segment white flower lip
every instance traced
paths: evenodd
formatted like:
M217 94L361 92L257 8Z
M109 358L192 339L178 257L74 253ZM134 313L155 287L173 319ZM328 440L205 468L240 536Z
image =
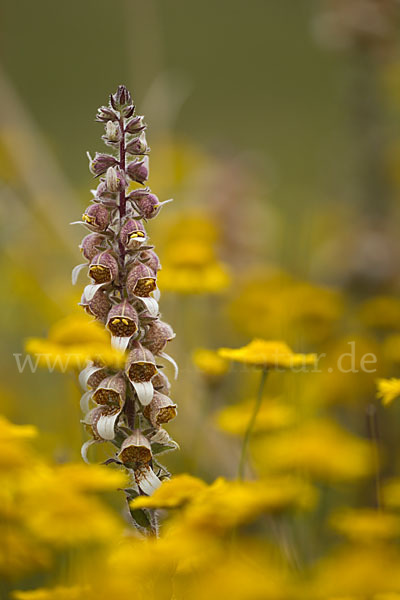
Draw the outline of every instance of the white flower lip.
M176 362L171 356L164 352L160 352L162 353L159 353L159 356L171 363L174 368L174 375L175 381L178 377L179 373L179 368Z
M96 424L96 429L98 434L102 439L106 440L110 440L114 439L115 435L115 426L118 419L122 411L120 410L112 414L106 415L101 415L98 420Z
M119 350L123 352L127 349L129 342L132 337L133 336L126 336L122 337L112 336L111 339L111 345L113 349Z
M87 263L84 263L77 265L73 268L71 277L72 279L72 285L75 285L77 282L79 274L86 266L87 268Z
M157 489L159 488L162 482L157 476L151 468L152 467L147 466L135 472L135 478L137 483L140 488L145 494L150 495Z
M154 390L153 385L150 380L147 382L131 382L135 390L137 395L140 402L143 406L147 406L151 401L154 394Z

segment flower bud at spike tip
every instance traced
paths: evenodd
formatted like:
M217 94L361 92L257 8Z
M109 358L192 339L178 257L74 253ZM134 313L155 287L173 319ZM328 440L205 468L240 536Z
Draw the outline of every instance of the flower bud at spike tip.
M96 153L95 158L91 159L90 155L88 155L90 162L90 170L95 176L99 176L105 173L110 167L114 167L117 163L116 159L112 155Z
M118 174L115 168L110 166L107 170L106 175L106 187L109 192L114 193L118 192L120 188L120 180L118 176Z
M149 150L144 132L139 137L133 138L126 146L126 152L132 155L142 155L149 151Z
M99 178L96 189L91 190L93 200L77 223L85 225L91 232L82 239L80 249L86 262L73 268L72 281L77 282L79 273L86 269L90 281L84 288L80 304L92 319L96 319L104 329L92 345L94 354L78 377L83 393L80 403L84 416L82 422L90 438L84 442L81 451L83 459L87 462L87 452L91 445L111 441L116 450L115 461L128 471L132 488L139 494L152 494L170 474L153 456L176 449L178 445L161 426L177 416L177 408L170 396L171 386L167 377L160 371L156 360L169 360L177 371L176 362L163 351L174 335L172 328L158 318L160 293L157 284L157 274L161 267L158 256L148 241L146 222L158 215L163 204L170 201L161 202L145 183L149 176L149 149L146 138L144 118L136 114L131 95L123 84L109 98L109 105L99 107L95 120L102 124L101 140L110 148L110 153L96 152L93 158L89 155L90 169L94 176ZM155 533L154 520L149 518L148 533ZM140 185L131 186L141 189L127 189L132 181ZM129 500L132 489L125 490Z
M132 106L132 99L130 93L124 85L119 85L116 93L110 96L110 102L112 106L115 110L121 111L121 109Z
M97 113L96 120L102 122L106 122L110 120L115 122L118 118L118 117L117 113L115 111L108 107L103 106L99 108Z
M135 161L128 164L127 169L127 173L130 178L134 181L143 184L148 179L149 175L149 160L147 155L140 161Z
M105 137L110 141L115 142L119 141L120 137L120 129L117 123L116 123L112 121L108 121L106 125L105 133Z
M125 129L127 133L132 134L136 134L140 133L146 129L146 125L144 124L143 117L141 116L136 116L130 120L127 124Z

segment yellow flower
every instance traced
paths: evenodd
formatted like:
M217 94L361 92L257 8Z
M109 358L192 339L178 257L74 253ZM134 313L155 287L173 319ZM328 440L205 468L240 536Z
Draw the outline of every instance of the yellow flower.
M36 538L56 547L90 543L101 543L112 539L121 533L122 524L107 506L89 492L114 489L116 485L126 485L126 479L123 474L104 467L84 465L69 465L52 467L42 464L31 468L24 478L20 488L23 493L21 505L26 526Z
M13 442L17 440L29 440L37 436L37 430L35 426L31 425L15 425L9 422L4 416L0 415L0 440L2 443L7 442Z
M54 588L42 588L34 590L24 591L14 591L12 596L14 600L88 600L88 588L79 586L67 587L59 586Z
M275 399L265 398L257 415L253 430L255 434L283 428L293 424L296 417L293 407L287 404L282 403ZM243 436L244 435L253 412L254 408L254 400L248 400L239 404L225 407L216 416L216 423L221 430L230 434Z
M346 431L333 422L321 419L316 419L278 433L256 438L251 446L253 461L262 474L290 471L297 469L308 472L312 476L318 479L343 481L361 478L371 474L374 464L372 447L369 442Z
M378 511L371 509L345 509L337 512L332 515L330 521L331 526L337 531L355 542L367 542L383 540L397 537L400 533L400 517L397 515Z
M280 565L276 565L267 553L257 555L244 546L242 552L233 555L227 552L202 572L202 576L191 580L187 597L193 600L219 600L224 597L234 600L286 600L293 598L291 586L291 581L285 568Z
M222 478L217 479L211 486L200 485L197 479L194 483L192 478L181 480L167 488L168 482L163 483L161 487L150 497L140 497L132 501L131 506L135 508L151 507L156 508L164 508L168 506L168 496L170 492L172 497L170 506L184 505L184 510L179 517L179 522L191 527L216 530L230 528L253 520L263 513L274 512L296 507L311 508L315 502L315 492L310 486L301 480L290 477L279 477L261 481L228 481ZM177 493L174 497L174 487Z
M179 267L164 265L158 276L158 283L161 290L175 292L183 294L219 294L224 292L230 285L230 275L226 266L222 263L218 262L213 263L200 268L190 267Z
M224 376L229 368L229 362L220 356L217 351L199 348L193 352L192 359L196 367L205 375L212 378L216 378Z
M383 496L385 505L392 508L396 508L396 509L400 508L400 478L392 478L384 485L383 490Z
M295 332L296 337L301 337L312 343L322 340L331 334L334 327L343 312L343 297L335 290L314 285L308 282L298 281L285 273L277 272L270 273L263 271L257 272L237 286L238 290L228 308L228 314L238 331L249 337L259 336L265 338L277 339L291 331Z
M73 315L65 318L58 322L51 328L47 339L37 338L31 338L26 341L26 351L38 357L38 365L51 370L57 369L63 372L70 369L82 369L90 360L99 360L105 364L116 367L124 366L125 354L112 348L108 332L97 322L84 315L78 316Z
M0 473L4 475L4 473L13 474L16 469L22 469L26 468L28 456L31 461L34 455L32 448L28 447L27 443L31 439L36 436L37 432L36 427L29 425L15 425L11 423L0 415Z
M167 248L164 259L165 263L171 266L180 267L191 267L200 268L208 265L216 260L214 249L207 241L203 240L189 238L185 238L178 240L173 244Z
M24 529L19 522L6 517L7 521L0 526L0 536L1 540L0 549L0 574L1 578L14 578L23 576L34 571L40 571L48 567L51 563L51 556L49 550L39 543L27 532Z
M161 290L175 292L182 294L219 294L223 292L229 287L231 278L228 267L217 259L215 245L219 234L214 222L206 216L199 214L189 214L177 219L167 227L168 233L164 249L161 253L161 260L163 267L158 276L158 284Z
M360 308L359 315L361 321L368 327L383 329L399 329L400 325L400 299L390 296L378 296L365 301Z
M384 357L396 364L400 364L400 334L396 334L390 335L384 340L383 345L383 353Z
M377 397L381 399L383 404L386 405L390 404L394 399L400 396L400 379L393 378L391 379L377 379L377 389L378 387Z
M150 497L140 496L135 499L131 502L131 506L136 509L144 507L149 508L175 508L180 507L190 501L207 488L207 485L201 480L186 474L175 476L169 480L165 481Z
M259 339L255 339L246 346L237 349L221 348L218 353L223 358L249 365L266 369L276 369L281 368L288 369L313 365L317 362L317 354L298 354L293 352L286 343L279 341L267 341Z
M315 577L311 588L306 588L307 595L304 597L331 598L351 597L360 598L376 598L375 594L382 594L381 599L384 593L400 592L400 557L398 550L386 544L377 544L371 545L353 545L341 548L332 555L322 560L316 571Z

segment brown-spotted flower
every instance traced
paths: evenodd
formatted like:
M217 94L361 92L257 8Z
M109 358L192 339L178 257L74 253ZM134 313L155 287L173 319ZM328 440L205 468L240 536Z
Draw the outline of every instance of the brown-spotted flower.
M177 415L177 407L168 396L154 390L153 400L148 405L144 407L143 412L144 416L149 420L153 427L157 427L170 421Z
M147 238L146 232L142 222L134 219L129 219L124 225L121 229L120 235L120 239L122 243L126 248L130 249L135 250L139 248L146 242Z
M122 408L125 400L126 390L126 381L122 372L120 372L115 375L109 376L102 380L93 393L92 397L95 402L100 405L106 405L110 407L115 407Z
M126 350L130 340L138 331L138 316L136 311L126 299L124 301L112 307L108 315L106 325L112 336L112 346L123 351Z
M106 251L98 254L93 258L89 266L89 276L93 279L93 284L86 286L84 292L86 299L90 301L98 289L112 282L117 278L118 272L118 264L113 255L110 252Z
M106 319L111 307L111 302L107 294L102 290L98 289L94 294L90 301L88 300L83 292L80 303L88 314L93 316L97 319L104 322Z
M102 232L106 230L110 222L110 215L108 209L102 204L98 203L96 204L91 204L85 211L82 216L82 220L89 229L96 232Z
M150 350L145 347L139 342L134 342L132 349L128 356L126 366L126 373L135 390L139 400L143 406L149 404L153 397L154 390L151 381L152 377L157 373L157 369L154 357Z
M86 236L82 241L80 248L83 255L87 260L91 261L100 251L104 249L106 237L99 233L91 233Z

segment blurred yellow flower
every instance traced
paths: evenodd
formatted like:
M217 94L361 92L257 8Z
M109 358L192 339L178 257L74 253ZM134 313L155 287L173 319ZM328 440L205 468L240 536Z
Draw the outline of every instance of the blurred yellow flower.
M394 399L400 396L400 379L392 378L390 379L377 379L377 386L378 390L377 393L377 397L381 399L383 404L386 405L390 404Z
M370 442L348 432L332 421L321 419L316 419L278 433L256 438L251 445L251 452L254 463L262 474L299 470L307 472L313 477L323 480L344 481L356 479L370 475L373 471L373 450Z
M193 578L189 590L191 600L220 600L222 596L234 600L288 600L294 597L291 578L284 567L275 565L268 555L250 553L245 544L241 553L234 555L226 552L225 556L221 556L202 573L202 577L197 579Z
M383 488L383 497L385 505L391 508L396 508L396 509L400 508L400 478L393 478L386 482Z
M253 427L253 434L271 431L292 425L295 421L296 415L293 407L276 399L265 398L257 414L256 420ZM218 412L216 416L216 420L217 426L223 431L235 435L244 435L254 410L254 399L234 405L225 407Z
M15 474L16 469L22 469L26 468L27 460L28 455L32 461L34 454L33 450L25 444L37 435L37 431L35 427L30 425L14 425L2 416L0 416L0 473L4 476L5 472L11 475Z
M287 344L281 341L267 341L260 339L255 339L246 346L236 349L222 348L218 350L220 357L245 364L266 369L280 369L278 368L288 369L313 365L317 362L317 354L299 354L292 351Z
M212 485L203 487L196 482L197 489L194 488L192 479L178 481L178 485L172 484L171 494L174 495L174 486L178 491L178 500L184 507L184 511L180 515L178 521L186 527L204 528L214 530L229 528L254 520L263 513L275 512L291 508L311 508L315 503L316 498L314 489L303 481L290 477L279 477L261 481L228 481L222 478L217 479ZM150 497L141 497L132 501L131 506L135 508L143 507L162 508L168 506L168 489L162 490L163 486L169 487L165 482L161 488ZM187 486L187 495L183 495ZM181 501L183 496L185 500L185 504ZM177 506L176 502L171 506Z
M107 365L115 367L123 366L125 359L125 354L111 347L110 337L106 330L97 322L84 315L77 316L73 315L65 318L58 322L50 329L48 338L31 338L26 341L25 349L28 353L37 356L39 366L52 370L56 369L64 372L70 369L82 369L90 360L98 360Z
M237 291L228 308L228 313L236 328L247 336L251 337L260 336L266 338L279 338L295 331L296 339L300 336L312 343L322 340L331 334L335 325L343 313L344 302L340 293L336 290L315 285L308 282L298 281L287 274L279 272L268 273L262 271L254 274L236 287Z
M230 286L230 275L226 266L222 263L218 262L200 267L174 266L164 265L158 276L158 283L161 290L175 292L183 294L218 294L223 292Z
M158 276L158 283L161 290L175 292L183 294L218 294L224 292L229 287L231 278L228 267L217 259L215 248L215 244L218 238L218 231L214 222L206 216L199 214L189 214L175 220L168 228L168 236L162 256L162 263L163 267Z
M132 508L140 508L145 507L152 508L173 508L180 507L190 501L207 488L206 483L199 479L186 474L182 474L173 477L169 480L164 481L162 485L149 497L140 496L134 499L131 503Z
M330 524L335 530L349 538L350 540L363 543L395 538L399 536L400 532L400 516L371 509L342 509L333 514L330 519Z
M122 473L111 471L101 467L85 465L71 465L50 467L46 465L37 465L29 470L21 484L22 493L21 508L25 516L26 526L37 538L57 547L90 543L101 543L119 536L122 530L122 524L114 513L89 492L111 489L115 489L115 485L125 485L127 480Z
M359 316L361 321L368 327L380 329L393 329L398 330L400 327L400 299L390 296L377 296L366 301L362 304L359 310Z
M38 432L35 426L31 425L15 425L8 421L4 416L0 415L0 443L11 442L18 440L29 440L37 436Z
M386 337L383 343L383 353L384 357L396 364L400 364L400 334L393 334Z
M376 598L376 594L400 592L400 556L399 551L389 545L377 543L373 545L353 545L341 548L330 556L322 560L316 570L315 576L310 587L306 588L306 597L329 598L338 598L352 596L356 598Z
M0 549L0 575L2 580L12 579L23 576L33 571L41 571L51 565L51 554L44 544L39 543L27 532L24 529L18 521L11 519L8 515L7 521L0 525L0 536L1 540Z
M91 597L88 594L88 588L79 586L67 587L59 586L54 588L42 588L34 590L24 591L14 591L12 596L14 600L86 600Z
M220 356L217 351L202 348L198 348L193 352L192 357L193 362L198 369L206 376L213 378L223 377L229 369L229 362Z
M183 238L185 239L178 240L172 245L168 247L165 253L164 259L167 264L177 267L191 267L200 268L205 266L216 260L214 249L206 240L198 240L190 238Z

